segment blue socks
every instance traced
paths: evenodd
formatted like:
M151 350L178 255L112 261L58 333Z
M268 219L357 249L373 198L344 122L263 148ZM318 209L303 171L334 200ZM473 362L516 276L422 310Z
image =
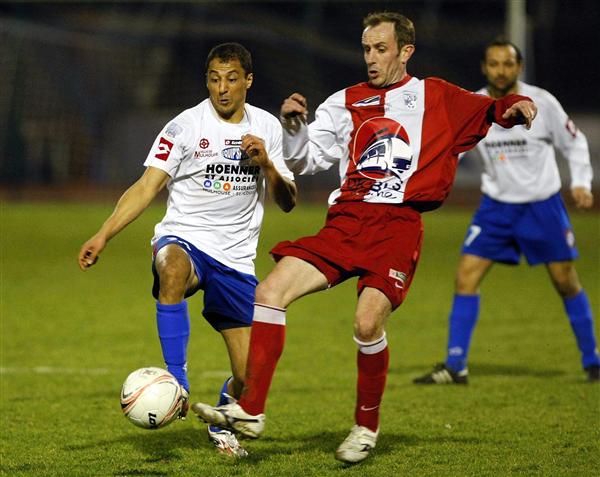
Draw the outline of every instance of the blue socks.
M190 332L190 324L188 310L186 300L176 304L163 304L156 302L156 311L158 333L161 345L163 357L169 372L174 375L179 383L189 392L189 385L187 377L187 348Z
M467 359L472 333L474 329L479 315L480 295L465 295L455 294L449 320L448 353L447 358L445 363L447 367L456 372L461 371L467 367Z
M600 357L598 353L594 331L591 307L587 295L583 289L581 292L572 298L567 298L563 299L565 309L568 315L572 329L575 335L578 347L581 353L583 367L586 368L592 365L600 365Z

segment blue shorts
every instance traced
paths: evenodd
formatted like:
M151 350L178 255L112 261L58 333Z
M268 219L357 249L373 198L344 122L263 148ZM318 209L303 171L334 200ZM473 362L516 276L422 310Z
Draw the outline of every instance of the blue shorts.
M474 255L508 264L518 264L522 253L530 265L562 261L571 261L578 257L573 230L561 196L557 193L546 200L521 204L511 204L497 201L484 195L468 230L463 244L462 253Z
M154 279L152 293L154 297L158 298L160 283L154 264L154 260L158 251L163 247L170 244L175 244L182 248L189 256L194 266L199 283L198 288L187 292L186 297L193 295L200 289L204 290L204 303L203 316L217 332L226 329L251 326L252 322L256 287L258 282L255 276L239 272L224 265L198 249L189 242L176 236L170 235L161 237L154 245L152 268Z

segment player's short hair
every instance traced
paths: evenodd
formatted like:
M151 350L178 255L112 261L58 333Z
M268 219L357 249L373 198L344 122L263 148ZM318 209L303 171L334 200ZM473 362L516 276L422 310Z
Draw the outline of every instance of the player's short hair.
M522 63L523 57L521 52L517 45L512 42L501 37L495 39L491 42L487 44L483 51L482 61L485 62L487 53L488 50L493 47L511 47L515 50L517 63Z
M371 27L379 25L380 23L387 22L393 23L395 31L398 48L400 50L405 45L409 44L414 45L415 43L415 30L413 22L405 16L395 12L382 11L369 13L363 20L363 28Z
M230 60L237 59L240 63L246 75L253 73L252 64L252 58L250 52L245 47L238 43L232 42L220 44L212 48L207 57L205 66L205 70L208 71L209 64L213 59L218 58L224 62L229 62Z

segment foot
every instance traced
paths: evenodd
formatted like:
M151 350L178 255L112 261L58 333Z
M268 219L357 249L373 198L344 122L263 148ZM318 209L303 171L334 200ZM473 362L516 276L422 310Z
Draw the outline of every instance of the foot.
M248 454L246 450L241 446L233 432L210 425L208 427L208 435L209 439L215 446L218 451L225 454L240 458L247 457Z
M335 454L336 459L346 463L356 463L360 462L366 458L371 450L376 446L376 442L378 435L378 431L374 432L364 426L354 425L347 437L338 448Z
M587 373L589 382L596 382L600 381L600 366L598 365L591 365L587 367L586 366L585 370Z
M468 384L468 369L466 368L460 371L455 371L449 368L443 363L439 363L434 366L433 371L420 377L413 379L413 383L418 384Z
M188 391L185 390L185 388L181 387L181 409L178 416L178 419L185 420L188 413L190 404L189 403L189 395Z
M240 405L233 401L228 404L214 407L203 403L194 403L191 408L203 421L216 426L238 432L246 437L253 438L258 438L264 429L265 423L265 414L253 415L246 413Z

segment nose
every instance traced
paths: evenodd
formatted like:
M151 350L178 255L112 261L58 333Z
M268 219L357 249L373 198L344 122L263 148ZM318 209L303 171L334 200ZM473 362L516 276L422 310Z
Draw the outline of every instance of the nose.
M371 51L365 52L364 57L365 55L365 61L368 66L373 65L375 62L375 56L373 50L369 50Z
M222 94L226 93L228 91L227 86L227 81L225 80L221 80L219 83L219 93Z

